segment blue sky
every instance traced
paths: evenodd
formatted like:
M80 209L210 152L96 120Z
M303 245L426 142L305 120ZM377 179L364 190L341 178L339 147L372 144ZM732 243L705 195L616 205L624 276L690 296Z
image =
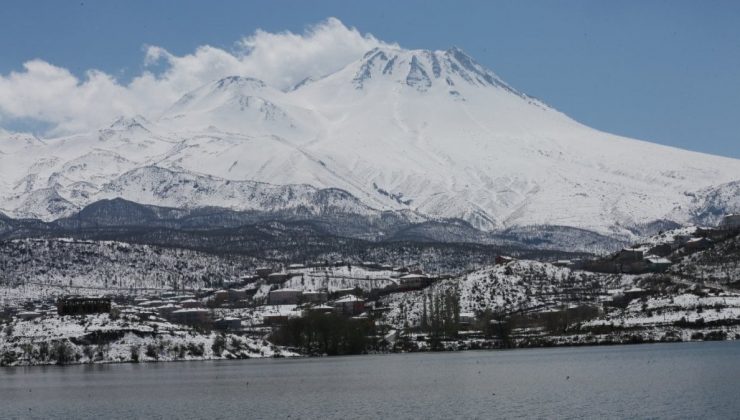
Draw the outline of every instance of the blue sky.
M206 44L229 51L236 49L239 40L260 28L268 32L290 31L298 34L331 16L382 41L397 43L406 48L445 49L456 44L518 89L538 97L581 122L601 130L688 149L740 158L740 1L689 2L683 1L551 1L535 2L513 1L254 1L18 1L4 1L0 15L0 77L23 71L27 60L38 59L67 70L82 80L89 69L101 70L124 85L145 71L145 46L156 45L177 56L192 54L197 47ZM4 118L0 124L14 129L28 125L25 117ZM46 126L41 116L30 125Z

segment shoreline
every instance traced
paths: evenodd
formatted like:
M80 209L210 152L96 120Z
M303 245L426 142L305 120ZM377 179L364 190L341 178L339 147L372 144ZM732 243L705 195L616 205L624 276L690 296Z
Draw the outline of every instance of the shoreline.
M18 363L10 365L1 365L0 369L11 368L63 366L94 366L127 364L131 365L188 362L226 361L249 360L286 359L315 359L345 357L349 356L356 357L378 355L411 354L418 353L443 353L481 351L498 351L569 348L628 346L655 344L703 343L710 342L731 342L740 341L738 337L729 337L725 339L669 340L608 340L590 343L580 342L544 342L536 344L521 343L511 346L502 346L494 339L471 342L463 342L462 346L457 339L453 345L448 345L440 349L433 349L420 347L416 349L396 351L371 351L362 353L333 355L303 354L284 348L272 355L255 357L251 356L230 357L216 356L163 359L143 358L139 360L118 360L72 361L61 363L50 361L43 363Z

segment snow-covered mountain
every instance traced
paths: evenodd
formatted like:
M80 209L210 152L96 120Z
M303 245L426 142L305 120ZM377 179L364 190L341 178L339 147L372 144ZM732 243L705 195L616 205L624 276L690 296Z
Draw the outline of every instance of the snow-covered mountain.
M574 227L627 238L639 226L666 219L681 223L712 219L705 214L740 210L738 200L731 197L740 179L740 161L672 148L604 133L585 126L536 99L519 92L457 48L441 51L376 48L334 73L281 92L254 78L235 76L212 82L186 94L161 115L123 117L98 131L42 140L28 135L0 132L0 211L12 217L31 217L49 220L69 215L96 200L119 197L144 204L189 208L218 206L239 210L280 211L310 204L319 190L344 191L313 209L317 214L337 208L366 215L385 210L403 210L420 218L461 218L480 230L494 230L537 225Z

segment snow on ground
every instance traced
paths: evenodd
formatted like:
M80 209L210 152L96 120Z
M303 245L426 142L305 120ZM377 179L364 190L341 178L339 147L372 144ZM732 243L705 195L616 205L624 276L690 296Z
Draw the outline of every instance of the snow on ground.
M690 238L697 232L697 226L687 226L666 231L643 239L640 241L640 245L645 245L653 247L658 245L676 242L677 238L681 237Z
M457 278L437 282L427 290L392 294L381 300L391 308L385 316L385 321L400 328L407 323L412 326L419 324L423 310L424 295L429 300L431 296L443 294L449 291L460 295L460 312L470 312L476 314L487 310L508 313L531 309L540 310L544 307L561 305L575 299L594 301L599 293L603 293L607 282L612 276L584 272L533 261L519 260L508 264L488 267Z
M200 332L181 325L172 324L160 319L141 320L136 316L124 314L117 318L104 314L81 316L61 316L47 312L42 317L31 320L14 319L0 334L0 363L8 365L31 364L53 364L58 362L58 347L61 343L68 348L69 358L65 363L97 363L143 361L199 360L226 358L250 358L284 356L296 356L296 354L273 345L261 338L231 334L221 334L214 332ZM223 350L217 354L218 346L213 345L223 338Z
M740 295L724 293L714 296L700 296L686 293L675 296L669 296L650 298L644 301L637 299L633 300L625 310L613 310L607 313L600 319L589 321L583 325L589 326L614 324L624 327L673 325L678 322L696 323L698 321L705 323L724 321L736 322L740 317Z
M349 266L343 265L338 267L320 267L289 270L295 276L283 283L283 288L292 288L302 290L327 290L331 292L338 290L359 288L366 292L375 289L380 289L397 283L398 273L391 270L376 270L358 266Z

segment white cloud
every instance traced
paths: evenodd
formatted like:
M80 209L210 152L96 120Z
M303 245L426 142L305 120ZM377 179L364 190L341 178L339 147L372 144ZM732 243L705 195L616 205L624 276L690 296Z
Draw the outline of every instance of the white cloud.
M146 70L126 85L121 84L112 76L98 70L88 70L82 80L67 70L39 59L24 63L24 70L0 76L0 126L14 119L32 119L51 125L50 135L96 128L111 121L119 115L155 115L165 109L185 93L214 80L231 75L239 75L259 78L278 88L289 88L307 77L319 77L339 69L374 47L388 45L368 34L361 34L357 29L347 27L336 18L330 18L300 34L289 32L271 33L261 30L239 41L235 51L228 51L206 45L199 47L191 54L176 56L159 46L148 46L145 52L144 63L147 69L156 64L164 64L165 70L159 73Z

